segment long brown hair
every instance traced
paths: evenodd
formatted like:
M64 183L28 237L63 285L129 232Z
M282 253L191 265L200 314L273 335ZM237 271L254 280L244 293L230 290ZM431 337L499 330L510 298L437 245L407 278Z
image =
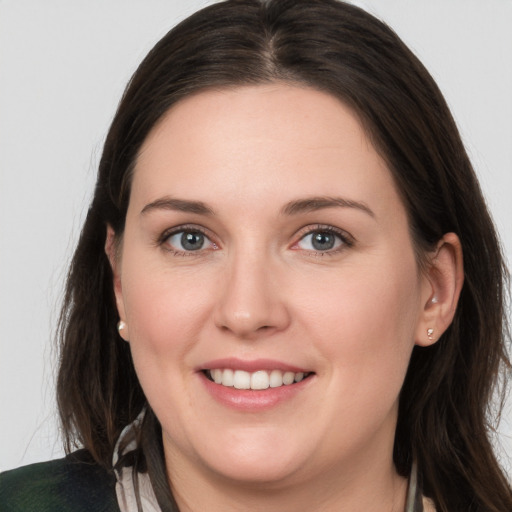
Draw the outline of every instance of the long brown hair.
M426 69L388 26L355 6L335 0L230 0L204 8L174 28L152 49L129 82L106 139L94 195L69 272L60 328L61 362L58 380L58 402L68 449L75 443L83 444L100 464L110 468L113 448L122 428L132 421L147 403L135 374L128 345L121 340L115 328L118 318L112 288L112 274L104 249L107 223L113 227L118 238L122 238L134 164L144 139L166 111L180 99L201 90L275 81L307 85L331 94L354 109L375 146L388 165L407 210L418 261L447 231L457 233L463 246L465 281L454 321L435 346L414 349L400 398L394 453L395 468L405 477L415 458L425 494L433 499L439 512L512 510L512 492L493 452L489 438L492 398L501 370L510 367L506 351L505 291L507 275L495 230L453 118L439 90ZM141 468L149 467L163 510L173 510L159 443L159 423L150 410L141 432Z

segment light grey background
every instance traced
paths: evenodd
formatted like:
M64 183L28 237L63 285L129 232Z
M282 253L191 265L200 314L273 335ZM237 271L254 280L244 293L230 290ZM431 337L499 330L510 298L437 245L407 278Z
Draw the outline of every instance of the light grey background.
M23 0L0 0L0 470L62 455L54 404L55 351L52 342L65 273L91 194L103 139L125 84L147 50L179 20L209 2L198 0ZM512 260L512 25L512 0L371 0L356 2L387 21L423 60L438 82L452 108L497 223L508 259ZM509 405L501 426L498 451L509 471L512 452L512 413Z

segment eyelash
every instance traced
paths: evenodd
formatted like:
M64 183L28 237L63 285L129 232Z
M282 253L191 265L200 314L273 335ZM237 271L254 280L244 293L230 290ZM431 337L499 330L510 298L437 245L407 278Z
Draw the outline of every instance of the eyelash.
M315 257L329 255L335 255L354 245L354 239L346 232L329 225L316 224L316 225L303 227L298 234L298 240L290 247L294 250L302 250L298 246L306 237L311 236L315 233L320 233L333 235L340 240L340 245L336 248L325 250L309 250L303 249L303 251ZM188 233L192 234L197 233L201 234L212 247L208 250L216 250L219 248L215 242L213 242L205 229L196 225L182 225L166 231L158 238L157 244L175 256L196 256L203 253L209 249L187 250L174 249L168 242L169 238L176 235Z
M298 241L293 244L292 249L298 246L299 243L309 236L311 236L315 233L319 233L333 235L339 239L341 243L337 248L330 249L322 251L323 250L304 250L311 255L316 257L331 256L336 255L348 248L352 247L354 245L354 241L353 237L344 231L329 225L316 224L318 225L306 226L300 230ZM298 248L294 250L301 250Z
M204 253L205 249L200 249L195 251L191 250L186 250L174 249L171 245L167 243L170 237L180 234L191 233L191 234L198 233L200 234L213 246L211 250L217 250L218 246L211 239L204 228L194 225L182 225L164 232L157 241L157 245L162 246L167 251L176 256L196 256L201 253Z

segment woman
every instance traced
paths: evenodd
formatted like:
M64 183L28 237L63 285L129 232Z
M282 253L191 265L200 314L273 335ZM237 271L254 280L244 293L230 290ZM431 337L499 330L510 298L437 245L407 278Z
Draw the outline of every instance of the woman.
M213 5L182 22L157 44L140 66L128 86L106 140L94 196L70 270L61 327L62 352L58 384L59 405L69 450L77 440L85 449L63 460L14 471L3 476L1 495L13 511L23 502L47 499L48 509L163 510L374 510L503 511L512 509L512 492L495 459L487 435L486 412L500 368L508 363L504 343L504 268L496 236L470 164L444 100L426 70L388 27L358 8L332 0L313 1L229 1Z

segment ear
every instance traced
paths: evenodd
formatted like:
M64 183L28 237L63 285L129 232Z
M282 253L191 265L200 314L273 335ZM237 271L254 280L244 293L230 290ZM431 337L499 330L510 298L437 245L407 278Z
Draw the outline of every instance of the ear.
M125 314L124 303L122 292L121 275L121 261L119 252L119 244L116 238L115 232L111 226L107 224L107 230L105 246L105 252L109 260L113 276L113 285L118 313L121 321L118 324L118 330L120 335L125 341L129 341L129 332Z
M458 236L453 233L448 233L443 236L430 256L422 281L422 309L420 319L418 323L415 339L416 344L420 346L429 346L437 342L453 320L457 306L464 279L462 247Z

